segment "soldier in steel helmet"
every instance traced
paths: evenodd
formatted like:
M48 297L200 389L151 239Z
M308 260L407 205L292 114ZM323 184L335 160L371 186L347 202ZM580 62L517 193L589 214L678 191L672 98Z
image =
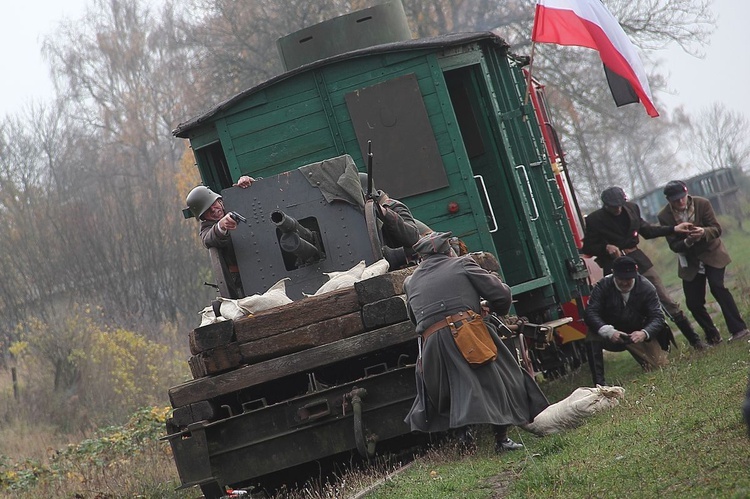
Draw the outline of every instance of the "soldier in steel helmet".
M200 236L205 248L218 248L221 255L233 280L232 285L237 298L244 296L240 279L236 258L229 233L237 227L237 223L224 208L222 197L207 187L203 186L197 186L191 190L186 199L186 203L190 211L200 222ZM256 180L249 176L241 176L234 185L243 188L248 187Z
M385 192L376 188L372 185L373 192L371 194L372 199L376 202L376 207L378 211L378 216L383 222L382 230L386 245L394 248L399 247L411 248L417 241L424 231L430 230L426 225L416 220L407 206L400 201L392 198ZM367 194L368 174L360 172L359 177L363 192Z
M415 260L415 254L412 247L421 236L432 231L426 224L414 218L409 208L399 200L392 198L382 190L376 189L371 183L372 191L369 196L375 201L376 213L382 224L383 243L387 246L394 249L403 248L405 258L404 265ZM363 193L367 196L368 184L368 177L366 173L360 172L359 177Z

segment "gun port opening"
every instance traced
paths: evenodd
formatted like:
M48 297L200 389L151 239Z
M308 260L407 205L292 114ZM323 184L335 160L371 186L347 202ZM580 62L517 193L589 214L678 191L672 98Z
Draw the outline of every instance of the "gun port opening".
M320 234L320 229L317 219L313 217L304 218L298 221L281 211L274 211L271 215L271 220L276 226L276 235L286 271L291 271L320 261L325 259L325 251Z

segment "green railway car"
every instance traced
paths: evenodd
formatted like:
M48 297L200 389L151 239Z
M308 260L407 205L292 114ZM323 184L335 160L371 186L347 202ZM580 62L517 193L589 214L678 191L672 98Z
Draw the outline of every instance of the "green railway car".
M526 98L525 58L511 54L509 44L492 32L452 34L426 39L411 40L400 3L390 3L337 18L284 37L278 44L287 71L231 98L202 115L178 125L173 135L189 140L204 184L223 195L226 206L250 220L231 234L246 295L263 292L280 279L289 278L288 293L295 300L315 291L328 272L345 270L363 259L369 264L383 257L382 246L374 243L371 221L361 207L335 208L323 198L308 177L315 168L330 163L367 171L371 146L371 173L375 186L408 205L415 216L434 230L452 232L472 251L495 255L503 279L513 288L514 313L536 323L566 323L566 315L576 315L588 290L586 266L579 255L566 212L566 202L549 159L532 99ZM413 375L416 343L412 325L406 319L402 297L392 296L367 304L365 285L353 300L356 311L344 310L345 294L312 304L305 314L318 317L328 305L346 315L293 330L294 324L262 341L276 342L281 358L262 357L258 322L238 321L226 330L232 350L201 352L207 360L195 380L169 390L175 416L167 428L183 486L200 486L208 497L220 497L225 486L246 486L261 476L353 449L370 455L374 441L399 440L410 433L403 419L414 397ZM568 326L535 328L540 337L531 337L534 370L551 373L581 362L577 317ZM270 219L284 212L320 235L321 257L312 265L297 265L284 259ZM327 323L343 329L352 315L364 317L364 332L348 333L328 345L322 339L305 350L298 345L279 346L291 330L307 338L314 326L316 338L330 337ZM235 370L206 376L205 365L230 357L243 365ZM246 190L231 186L242 174L262 178ZM304 298L298 308L277 316L286 320L304 307ZM380 305L387 318L367 314ZM223 281L220 262L216 264L217 282Z

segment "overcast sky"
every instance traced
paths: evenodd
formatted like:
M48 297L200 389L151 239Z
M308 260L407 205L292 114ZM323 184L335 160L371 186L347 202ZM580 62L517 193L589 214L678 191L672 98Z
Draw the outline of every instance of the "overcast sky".
M716 101L724 102L730 108L739 110L750 120L750 92L747 87L750 79L750 57L747 46L748 35L745 27L750 16L750 0L714 0L714 9L718 16L718 28L706 52L706 58L701 60L686 55L677 48L660 53L666 70L670 75L669 83L675 94L657 93L656 98L669 109L683 104L689 112L694 113ZM81 17L89 0L24 0L14 3L13 9L0 16L0 45L3 49L4 77L0 79L0 115L19 112L32 101L47 101L52 91L47 69L39 53L43 36L50 33L63 17L74 19Z

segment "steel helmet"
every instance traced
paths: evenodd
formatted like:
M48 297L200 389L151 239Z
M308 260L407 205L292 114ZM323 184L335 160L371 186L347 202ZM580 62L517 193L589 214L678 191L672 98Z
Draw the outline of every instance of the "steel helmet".
M205 186L197 186L190 191L186 198L186 203L193 216L199 218L216 200L221 198L221 196Z

